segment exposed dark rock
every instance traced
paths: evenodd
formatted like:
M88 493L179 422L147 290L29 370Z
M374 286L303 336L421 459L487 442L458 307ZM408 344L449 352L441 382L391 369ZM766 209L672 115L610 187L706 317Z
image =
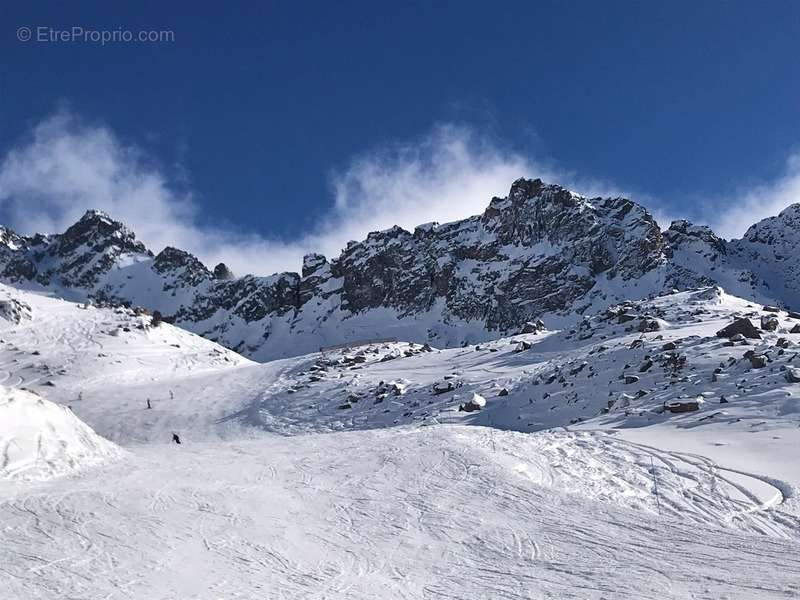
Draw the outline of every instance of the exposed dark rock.
M474 392L471 399L467 402L459 406L459 411L468 412L472 412L480 410L484 408L486 404L486 400L480 395Z
M658 321L654 319L642 319L639 324L638 329L639 332L651 332L660 330L660 325Z
M544 323L540 320L534 321L536 322L530 321L524 323L518 334L527 334L536 333L545 329Z
M739 318L731 324L720 330L715 334L719 337L730 338L735 335L740 334L749 339L760 339L761 336L758 330L748 318Z
M446 393L454 390L461 386L461 382L457 380L445 380L447 381L438 382L432 386L432 391L434 395L438 395Z
M233 273L224 263L220 263L215 266L213 271L213 275L216 280L225 281L230 280L235 278Z
M776 317L772 316L762 316L760 320L760 325L762 330L767 331L775 331L779 325L779 321Z
M664 408L671 413L677 413L690 412L699 410L699 401L695 400L684 400L680 400L669 402L664 405Z
M30 306L23 302L14 298L9 298L5 300L0 300L0 317L12 323L17 324L21 323L24 320L29 320L32 315Z

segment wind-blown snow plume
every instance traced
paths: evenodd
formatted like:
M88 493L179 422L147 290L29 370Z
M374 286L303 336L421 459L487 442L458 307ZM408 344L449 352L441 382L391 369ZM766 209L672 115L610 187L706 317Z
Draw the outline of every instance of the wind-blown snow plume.
M558 181L589 194L619 194L612 187L578 180L572 175L524 157L466 126L438 125L431 132L408 143L383 145L351 160L343 169L331 173L332 206L299 239L273 239L256 233L199 224L198 207L190 191L179 191L162 171L149 162L140 148L125 144L106 126L84 123L74 115L63 110L39 123L27 139L7 153L0 164L0 208L11 226L23 233L63 231L89 208L102 209L131 228L155 253L168 245L186 249L211 265L223 261L238 273L268 274L285 270L298 270L304 253L315 251L335 257L350 239L362 239L368 232L398 225L408 229L428 221L447 222L483 212L492 196L505 195L511 182L522 176Z
M385 229L397 223L408 228L427 220L447 221L483 211L492 195L504 193L512 180L531 171L531 166L516 154L503 152L467 128L443 126L416 143L382 148L367 157L356 158L344 171L331 174L334 204L302 238L294 240L271 239L257 234L198 225L198 210L190 192L178 192L163 173L148 162L140 149L126 145L107 127L83 123L69 112L59 112L37 125L24 143L11 150L0 164L0 202L12 226L26 233L61 231L76 221L87 208L98 208L130 226L144 242L156 252L168 244L189 250L208 263L223 261L239 273L250 272L261 274L299 268L303 254L314 250L336 255L349 239L359 239L372 230Z
M714 215L707 219L714 230L723 237L730 238L741 237L751 225L765 218L776 215L789 205L800 201L800 154L792 154L787 160L783 175L774 181L764 183L742 190L731 198L714 202L715 207Z

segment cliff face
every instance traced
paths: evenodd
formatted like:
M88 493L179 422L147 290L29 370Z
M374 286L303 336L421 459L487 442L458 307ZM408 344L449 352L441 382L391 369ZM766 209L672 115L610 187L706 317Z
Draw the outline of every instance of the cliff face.
M310 352L322 345L387 336L451 346L492 338L517 330L524 322L541 318L554 327L623 300L644 298L672 288L686 289L717 283L734 293L752 299L789 302L798 300L798 207L752 227L743 240L725 242L708 229L677 221L664 234L644 207L624 198L585 198L557 185L519 179L505 198L493 198L483 214L452 223L419 225L412 233L397 227L369 234L365 240L351 244L331 261L316 253L305 257L301 273L283 273L265 277L236 277L222 264L211 271L190 253L168 247L155 256L123 225L94 210L61 235L22 237L7 229L0 230L0 274L5 282L63 289L74 296L157 309L180 325L259 360Z

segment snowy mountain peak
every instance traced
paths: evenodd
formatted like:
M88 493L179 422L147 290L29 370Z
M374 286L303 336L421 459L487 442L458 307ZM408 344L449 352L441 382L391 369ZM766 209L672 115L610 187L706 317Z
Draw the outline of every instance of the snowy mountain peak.
M800 227L800 203L793 203L787 207L779 213L779 218L784 220L785 222L791 220L792 224L799 225Z
M779 245L789 240L795 242L800 239L800 202L789 206L782 211L777 216L769 217L751 226L746 232L743 239L749 242L773 245Z
M539 179L517 179L505 198L492 198L484 213L451 223L420 225L410 232L398 226L368 234L362 242L351 242L339 256L328 261L321 253L305 255L301 273L286 273L265 277L246 276L237 279L221 264L212 273L199 259L182 249L167 247L154 257L130 230L101 211L89 211L63 234L24 238L4 229L0 251L0 275L10 283L32 281L44 286L66 288L75 295L158 310L178 324L256 359L266 359L314 351L321 344L390 337L443 346L455 346L494 338L517 331L527 322L542 318L550 328L571 324L616 303L650 297L672 290L720 285L728 292L763 303L796 305L800 299L800 270L793 256L800 256L795 207L752 227L744 240L725 242L706 227L676 220L663 234L649 211L625 197L588 198Z
M88 209L84 214L78 221L88 221L92 222L99 221L103 221L109 223L115 223L115 221L110 217L108 213L98 209Z
M135 234L123 224L110 218L106 213L98 210L88 210L79 221L70 227L62 234L54 236L60 248L66 250L70 250L85 244L96 250L103 250L110 246L115 246L124 251L146 254L150 254L144 245L136 239Z

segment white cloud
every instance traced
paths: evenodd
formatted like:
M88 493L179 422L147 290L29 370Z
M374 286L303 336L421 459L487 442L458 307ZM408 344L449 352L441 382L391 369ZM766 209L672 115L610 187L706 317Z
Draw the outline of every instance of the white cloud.
M583 180L543 162L535 162L488 139L466 126L438 125L427 135L408 143L384 145L351 160L345 169L331 174L331 206L306 234L295 240L270 239L261 235L198 225L198 207L189 192L177 191L165 174L148 162L140 149L124 144L108 127L84 123L71 114L61 111L36 126L27 139L9 152L0 163L0 207L10 220L9 225L23 233L63 231L89 208L99 208L129 226L154 253L169 245L188 250L210 266L223 261L237 273L269 274L284 270L299 270L304 253L315 251L334 258L350 239L362 240L369 231L386 229L396 224L410 230L419 224L431 221L447 222L483 212L492 196L504 196L514 180L520 177L540 177L590 195L625 195L607 184Z
M139 149L124 144L108 127L83 123L69 112L60 112L38 124L25 141L9 151L0 164L0 203L9 225L23 233L63 231L89 208L101 209L130 227L145 244L156 252L169 245L189 250L210 265L223 260L236 272L266 274L282 270L299 270L303 253L315 250L334 257L350 239L362 239L367 232L398 224L408 228L429 220L447 221L482 212L492 195L504 195L513 179L533 172L531 166L517 154L503 152L464 127L439 126L432 134L414 144L389 146L354 160L344 172L331 174L333 203L311 230L297 240L274 240L252 233L198 226L197 207L190 193L175 191L164 174L148 163Z
M27 233L61 231L79 218L87 208L101 209L132 226L140 237L157 248L186 241L193 232L191 228L181 224L193 221L195 209L190 195L180 195L170 190L164 177L156 170L148 167L137 149L125 146L105 127L83 125L68 113L60 112L36 126L28 140L8 153L0 166L0 200L4 211L11 219L10 225Z
M704 212L706 221L717 234L728 239L739 237L753 224L765 218L776 215L789 205L800 201L800 155L792 154L787 160L784 172L776 181L762 183L742 189L728 197L711 200Z

